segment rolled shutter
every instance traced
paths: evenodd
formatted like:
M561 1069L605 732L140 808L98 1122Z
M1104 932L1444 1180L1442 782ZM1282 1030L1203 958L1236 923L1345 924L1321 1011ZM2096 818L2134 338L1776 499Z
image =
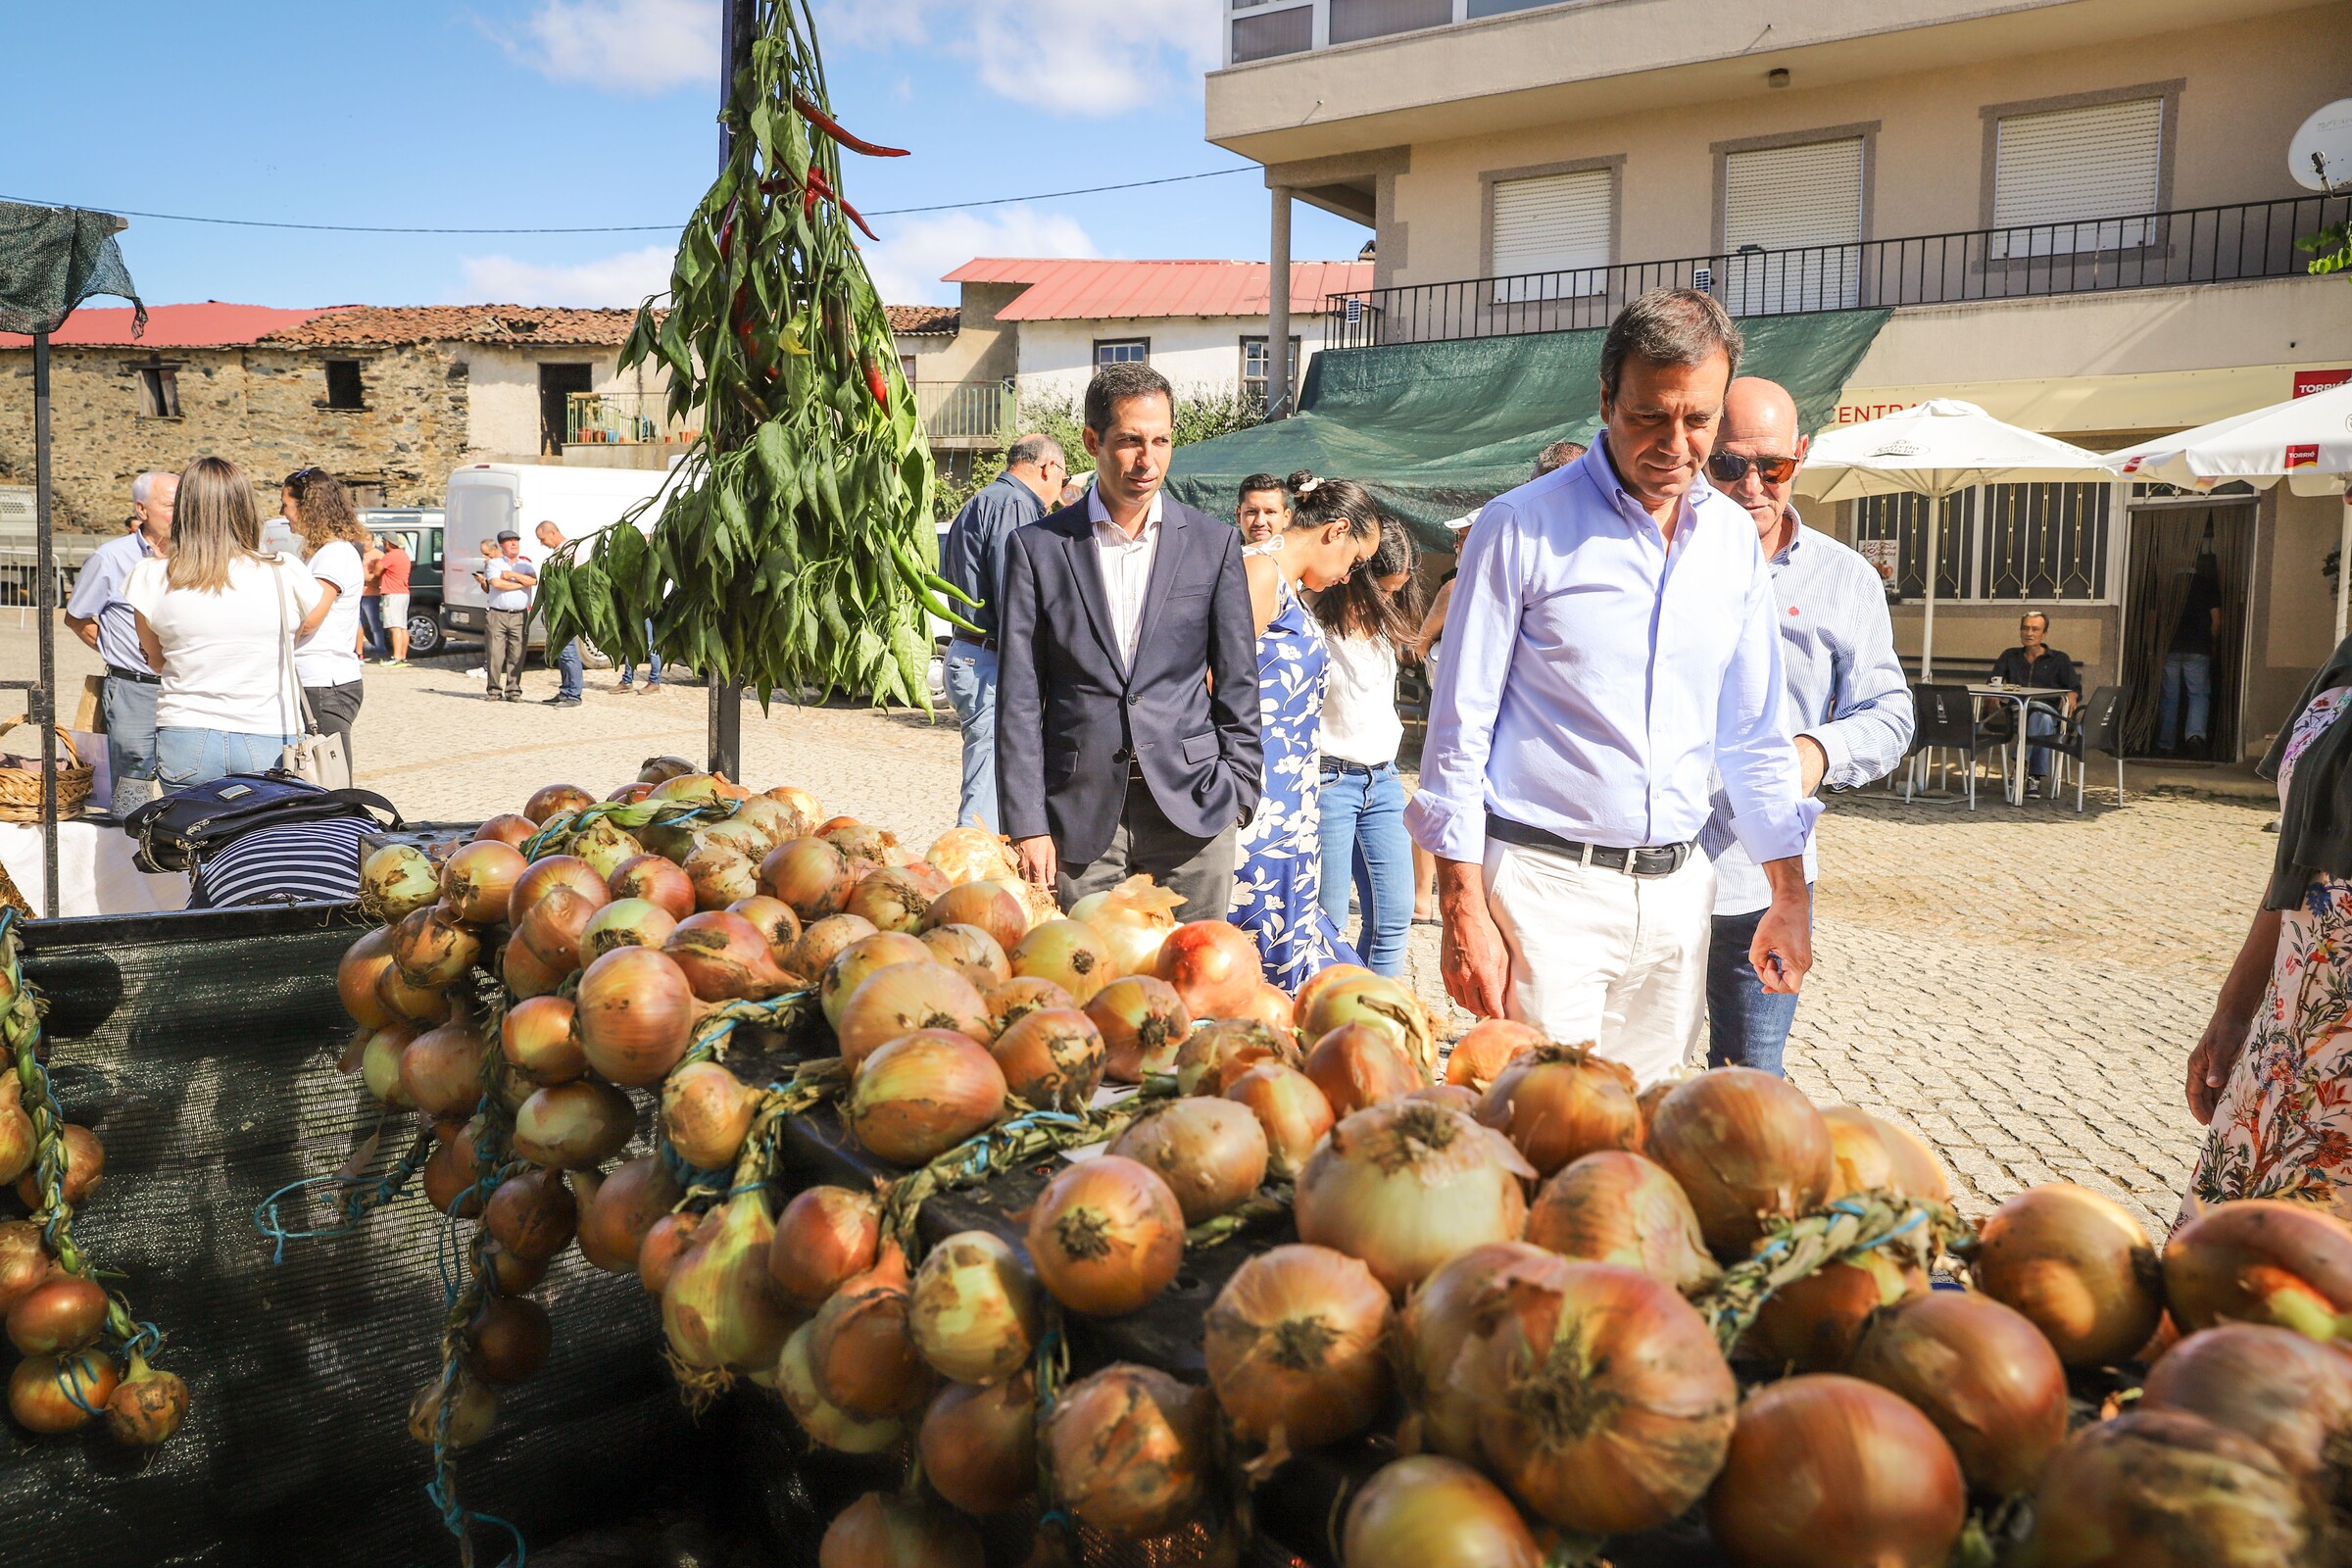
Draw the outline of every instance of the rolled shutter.
M1604 268L1610 264L1613 245L1612 220L1613 171L1597 169L1495 182L1493 188L1494 270L1497 275Z
M2029 233L1996 237L1995 254L2046 254L2145 243L2147 223L2084 221L2153 214L2159 202L2163 126L2163 99L2149 98L2001 118L1997 127L1993 222L1998 229L2028 228Z
M1725 158L1725 275L1720 297L1736 315L1763 315L1853 307L1858 302L1864 164L1862 137L1732 153Z

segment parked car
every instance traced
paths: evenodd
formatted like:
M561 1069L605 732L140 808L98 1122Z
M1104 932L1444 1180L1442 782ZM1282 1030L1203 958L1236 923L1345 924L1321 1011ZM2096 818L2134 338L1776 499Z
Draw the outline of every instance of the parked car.
M360 523L372 535L398 534L412 558L411 595L407 625L411 657L428 657L442 650L446 637L442 624L444 514L440 509L362 509L357 514ZM300 557L299 541L282 517L274 515L264 520L259 547L265 552Z

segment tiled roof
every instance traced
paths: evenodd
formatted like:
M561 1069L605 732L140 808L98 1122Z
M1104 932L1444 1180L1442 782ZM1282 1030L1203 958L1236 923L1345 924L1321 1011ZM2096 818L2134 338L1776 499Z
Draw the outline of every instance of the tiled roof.
M235 346L249 344L267 335L299 326L321 313L311 309L282 309L209 301L203 303L150 306L144 335L132 337L134 311L129 308L85 308L74 311L50 340L54 346L122 346L146 349ZM25 347L32 341L26 336L0 333L0 347Z
M1056 259L977 258L946 275L950 282L1023 283L1031 285L997 315L999 320L1105 319L1175 317L1263 317L1269 306L1267 263L1206 260L1134 261ZM1291 267L1292 310L1307 315L1326 311L1331 294L1372 287L1373 265L1360 262L1298 262Z
M913 336L956 333L959 325L959 311L956 307L922 305L890 305L885 307L888 325L894 336Z
M264 341L279 346L363 346L453 341L518 346L533 344L617 347L625 341L634 322L634 310L528 307L506 305L393 307L352 306L321 313L296 325L269 334Z

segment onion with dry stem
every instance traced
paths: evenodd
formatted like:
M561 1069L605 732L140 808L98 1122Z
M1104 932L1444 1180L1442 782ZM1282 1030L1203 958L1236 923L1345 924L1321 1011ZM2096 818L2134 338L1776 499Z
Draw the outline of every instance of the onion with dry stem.
M1517 1274L1540 1279L1556 1278L1561 1259L1527 1242L1507 1241L1482 1244L1459 1252L1432 1272L1411 1294L1396 1320L1396 1360L1404 1397L1412 1413L1408 1444L1471 1463L1481 1459L1477 1440L1478 1407L1454 1374L1457 1360L1487 1302L1505 1299L1495 1292L1502 1281Z
M1210 1498L1214 1409L1210 1394L1147 1367L1118 1363L1065 1387L1047 1420L1043 1439L1056 1499L1083 1523L1119 1541L1164 1534L1185 1522Z
M1254 1019L1208 1020L1194 1027L1178 1048L1173 1068L1180 1094L1224 1094L1245 1071L1264 1060L1296 1068L1302 1062L1295 1037Z
M1478 1119L1507 1136L1542 1175L1547 1176L1583 1155L1606 1150L1639 1150L1644 1133L1636 1096L1637 1085L1629 1068L1595 1054L1591 1046L1563 1046L1546 1043L1516 1055L1498 1071L1479 1102Z
M1009 1096L1032 1107L1076 1111L1088 1105L1104 1075L1107 1054L1100 1032L1088 1014L1069 1007L1027 1010L996 1036L989 1049L1005 1077Z
M1176 1197L1156 1172L1134 1160L1108 1153L1073 1163L1053 1176L1032 1206L1024 1240L1039 1281L1062 1305L1091 1316L1115 1316L1138 1309L1172 1282L1183 1258L1184 1221Z
M1426 1101L1406 1100L1384 1102L1340 1120L1298 1178L1294 1211L1300 1240L1333 1248L1364 1260L1395 1298L1403 1294L1448 1256L1484 1242L1516 1239L1525 1227L1526 1203L1521 1182L1534 1174L1509 1142L1462 1112Z
M1193 1025L1192 1015L1173 987L1152 975L1130 973L1103 987L1086 1005L1086 1012L1101 1032L1106 1049L1106 1076L1116 1083L1138 1084L1148 1075L1170 1072Z
M2154 1333L2165 1306L2163 1274L2155 1253L2137 1220L2110 1199L2074 1184L2054 1183L2027 1190L2006 1200L1980 1227L1978 1249L1969 1265L1977 1287L2032 1319L2068 1366L2101 1366L2130 1356Z
M1726 1262L1745 1256L1772 1217L1797 1217L1823 1203L1834 1173L1833 1147L1826 1122L1802 1092L1776 1075L1744 1067L1719 1067L1680 1084L1656 1106L1643 1151L1677 1179L1689 1196L1711 1250Z
M1156 1172L1176 1196L1187 1226L1197 1225L1239 1206L1258 1190L1268 1166L1268 1143L1262 1127L1250 1108L1233 1101L1208 1097L1189 1097L1164 1102L1141 1114L1109 1141L1108 1152L1137 1160Z
M1388 1293L1360 1261L1321 1247L1286 1244L1250 1258L1229 1278L1205 1318L1204 1350L1210 1384L1238 1436L1275 1448L1319 1446L1359 1432L1371 1423L1388 1392L1391 1377L1383 1350L1393 1312Z
M1029 1012L1050 1009L1082 1011L1066 990L1052 981L1037 977L1016 976L985 993L983 1000L991 1029L990 1040L998 1039Z
M1562 1168L1544 1184L1529 1211L1526 1240L1568 1258L1636 1267L1688 1296L1703 1291L1721 1277L1722 1269L1707 1251L1697 1218L1681 1187L1662 1167L1632 1150L1612 1150L1587 1154Z
M1229 1084L1223 1095L1255 1114L1265 1135L1268 1149L1267 1170L1274 1178L1295 1181L1337 1119L1326 1096L1314 1082L1298 1069L1269 1059L1249 1067Z

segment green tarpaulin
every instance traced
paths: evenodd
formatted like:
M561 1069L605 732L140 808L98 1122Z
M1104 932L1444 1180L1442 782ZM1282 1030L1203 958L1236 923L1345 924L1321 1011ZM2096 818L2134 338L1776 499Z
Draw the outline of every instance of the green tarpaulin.
M135 309L134 331L142 330L147 317L113 235L124 225L122 219L103 213L0 202L0 331L26 334L54 332L79 303L97 293L128 298Z
M1592 330L1321 352L1309 367L1297 416L1177 450L1166 489L1180 500L1219 516L1232 512L1239 480L1256 471L1283 475L1301 468L1364 483L1432 548L1452 548L1445 523L1528 479L1540 448L1563 437L1589 442L1598 425L1598 363L1604 331ZM1796 399L1804 429L1831 423L1837 396L1890 313L1869 310L1753 318L1740 323L1747 344L1740 370L1782 382Z

